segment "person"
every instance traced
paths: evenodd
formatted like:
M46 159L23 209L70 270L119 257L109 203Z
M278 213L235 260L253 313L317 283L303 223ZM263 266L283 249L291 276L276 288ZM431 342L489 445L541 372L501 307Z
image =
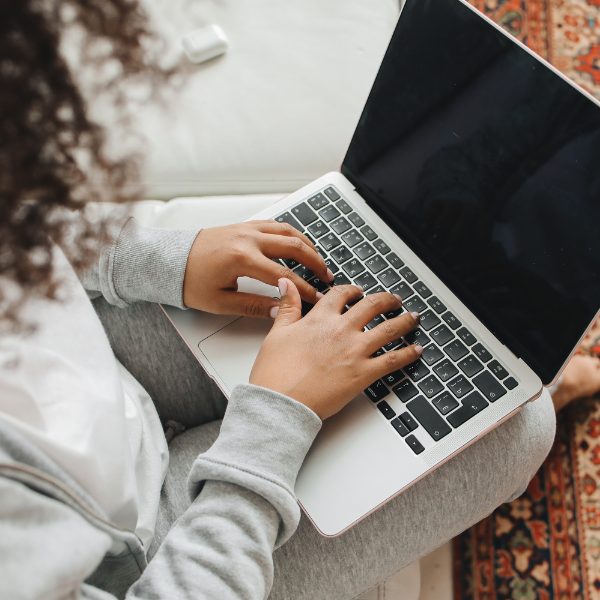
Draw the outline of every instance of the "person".
M338 286L321 298L314 288L270 259L295 258L328 282L332 277L309 239L291 228L269 220L193 231L146 229L123 213L97 222L85 212L88 199L126 200L135 165L131 158L109 158L102 129L89 120L82 95L60 51L61 35L68 25L85 32L81 56L93 65L120 64L107 89L133 76L164 82L163 72L147 60L148 22L134 0L56 0L46 3L25 0L0 4L0 328L0 598L88 598L341 599L352 598L423 556L522 492L551 448L556 420L549 392L335 539L322 537L300 511L292 490L299 468L323 421L376 379L417 359L421 348L414 346L372 357L377 348L417 327L418 315L405 313L364 333L363 328L376 314L401 307L399 298L385 293L364 296L356 286ZM158 304L275 319L247 384L236 387L228 404L164 316ZM239 293L236 281L242 275L279 285L281 300ZM316 305L301 319L301 299Z

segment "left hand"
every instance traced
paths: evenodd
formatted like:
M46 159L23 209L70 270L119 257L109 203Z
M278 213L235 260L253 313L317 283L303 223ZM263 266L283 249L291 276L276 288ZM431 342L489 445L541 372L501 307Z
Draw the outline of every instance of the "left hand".
M275 298L254 294L238 292L237 278L246 276L276 287L279 278L287 278L294 282L303 300L315 304L322 296L316 289L285 266L273 262L271 258L291 258L305 266L324 282L332 282L333 276L314 246L307 237L288 224L269 220L247 222L228 226L203 229L196 238L188 258L183 287L183 299L186 306L217 314L228 314L269 318L273 318L272 309L279 306L279 301Z

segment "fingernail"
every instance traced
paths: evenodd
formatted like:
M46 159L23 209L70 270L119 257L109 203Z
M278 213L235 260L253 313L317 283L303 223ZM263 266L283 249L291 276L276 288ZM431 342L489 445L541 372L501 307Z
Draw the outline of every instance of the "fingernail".
M279 311L279 306L275 306L271 308L269 314L272 319L275 319Z
M316 295L317 300L319 300L324 297L324 294L320 292L317 292Z
M420 314L417 312L411 312L410 314L417 324L420 322Z
M399 301L401 305L402 304L402 300L401 296L400 296L397 294L393 294L398 301Z
M361 293L364 293L364 291L363 287L359 285L355 285L355 287L359 290L360 290Z
M278 286L280 294L282 297L287 294L288 288L287 281L284 279L279 279L278 282Z
M331 270L328 267L327 272L327 274L329 278L329 281L333 281L334 277L334 276Z
M415 345L415 352L419 355L421 355L423 351L423 347L419 345Z

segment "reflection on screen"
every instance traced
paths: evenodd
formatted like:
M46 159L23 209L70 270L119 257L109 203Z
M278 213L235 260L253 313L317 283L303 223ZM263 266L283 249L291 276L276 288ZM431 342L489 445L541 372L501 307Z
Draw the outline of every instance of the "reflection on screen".
M546 383L554 377L600 306L600 108L457 0L408 0L341 169L375 210L514 353L524 358Z

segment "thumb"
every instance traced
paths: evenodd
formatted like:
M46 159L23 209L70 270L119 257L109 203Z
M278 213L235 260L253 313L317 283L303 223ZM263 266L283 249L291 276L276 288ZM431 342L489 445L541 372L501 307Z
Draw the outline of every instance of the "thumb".
M282 278L278 280L278 286L281 298L279 307L274 307L271 311L271 316L275 317L274 327L278 328L290 325L300 320L302 316L301 309L301 298L297 288L290 279Z

